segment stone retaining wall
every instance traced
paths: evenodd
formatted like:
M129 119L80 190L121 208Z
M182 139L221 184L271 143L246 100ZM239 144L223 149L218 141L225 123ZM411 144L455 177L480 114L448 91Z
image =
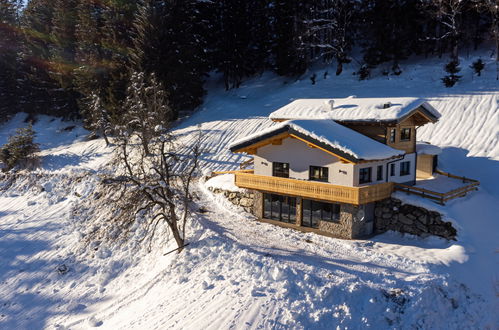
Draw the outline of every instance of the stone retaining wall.
M208 190L216 194L222 194L233 204L242 207L246 212L250 213L254 213L253 207L255 200L255 194L252 192L239 192L229 191L217 188L208 187Z
M399 200L394 198L390 198L375 203L375 231L379 233L391 230L422 236L429 235L434 235L449 239L455 239L457 231L450 222L443 221L440 213L434 211L430 211L424 208L408 204L404 204Z

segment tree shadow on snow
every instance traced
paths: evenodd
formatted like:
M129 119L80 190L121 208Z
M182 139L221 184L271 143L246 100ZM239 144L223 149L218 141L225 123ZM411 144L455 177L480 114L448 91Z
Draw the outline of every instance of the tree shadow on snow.
M11 329L42 329L48 326L48 320L59 315L75 314L81 317L89 313L87 309L96 301L86 294L80 297L70 295L71 290L76 290L80 281L78 271L83 269L87 272L92 270L88 266L67 256L59 255L60 259L52 259L44 257L49 252L59 247L53 246L51 241L43 239L44 235L51 236L50 232L61 229L57 226L44 226L43 230L32 227L20 229L0 230L0 328ZM37 238L33 238L33 234L37 234Z

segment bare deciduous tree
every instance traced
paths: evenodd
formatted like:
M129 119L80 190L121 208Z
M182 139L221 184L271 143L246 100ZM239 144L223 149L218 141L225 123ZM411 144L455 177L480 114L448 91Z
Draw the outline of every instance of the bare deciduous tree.
M125 183L128 189L132 189L143 197L144 203L136 208L137 213L144 211L152 217L147 225L148 238L152 241L158 224L162 222L168 226L180 250L185 244L186 228L192 197L191 190L193 182L197 173L199 160L201 153L200 143L201 139L199 133L197 139L190 145L182 147L170 133L162 131L160 136L150 140L147 152L141 143L132 143L139 138L134 134L128 135L124 134L120 140L120 155L124 171Z
M187 222L192 198L191 193L192 183L197 173L199 157L201 153L200 145L201 137L199 133L196 139L187 145L183 145L177 141L177 137L169 132L168 127L171 122L171 109L168 105L164 90L153 74L147 77L142 73L133 73L126 101L127 116L124 125L120 126L119 142L120 162L123 170L122 177L126 189L133 192L130 196L139 196L138 200L142 200L141 205L136 205L136 213L145 214L151 217L147 224L145 237L152 243L158 224L163 223L167 225L180 251L185 243Z

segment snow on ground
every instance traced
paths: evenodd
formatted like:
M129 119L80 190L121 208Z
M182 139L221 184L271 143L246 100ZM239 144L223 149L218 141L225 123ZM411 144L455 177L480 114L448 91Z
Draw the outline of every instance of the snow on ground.
M442 170L480 180L481 190L442 206L413 196L397 193L398 198L442 212L458 227L458 240L450 242L437 238L421 238L389 232L369 240L340 240L260 223L218 195L213 195L201 181L197 192L199 208L205 211L195 215L189 228L190 245L180 254L163 255L174 247L172 242L164 243L162 235L158 235L149 254L146 248L139 248L140 226L135 226L128 241L86 241L99 226L112 220L112 210L100 204L101 217L92 217L89 211L99 200L100 173L109 159L111 150L100 140L84 141L82 128L64 131L70 124L44 117L35 126L42 148L43 168L30 175L20 176L14 181L0 181L0 329L86 329L92 327L111 329L209 329L232 328L242 329L275 328L353 328L492 329L498 326L498 238L499 190L496 179L499 175L498 90L492 63L488 60L486 72L472 80L468 65L474 58L462 59L464 81L450 90L441 86L443 60L410 63L400 77L379 77L359 83L349 70L341 76L319 81L313 87L305 76L303 81L289 81L267 74L246 83L240 89L227 92L213 81L203 108L178 126L177 133L185 143L195 139L196 125L201 124L206 153L202 162L206 170L232 170L249 157L230 153L227 146L233 141L275 125L266 118L268 114L296 98L380 97L425 97L443 115L439 123L420 128L418 138L444 148L439 158ZM21 116L0 127L0 144L23 122Z
M214 177L209 180L204 184L208 188L218 189L235 192L243 192L247 190L243 188L239 188L239 187L235 185L235 175L233 174L222 174Z
M456 189L466 186L470 184L469 182L463 182L462 180L448 177L443 175L435 174L433 177L425 179L419 179L416 181L416 185L418 188L422 188L430 190L436 192L445 193L450 191Z

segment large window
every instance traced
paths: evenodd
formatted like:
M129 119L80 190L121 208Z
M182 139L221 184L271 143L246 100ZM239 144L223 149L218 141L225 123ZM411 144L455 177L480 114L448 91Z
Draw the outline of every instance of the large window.
M383 180L383 167L384 166L381 165L377 166L377 181Z
M411 128L402 128L401 131L401 141L409 141L411 138Z
M309 173L309 180L319 181L328 182L328 168L326 167L312 166L310 166Z
M306 199L303 199L303 212L302 225L306 227L317 228L319 227L319 221L338 222L340 217L340 205L336 204L314 201Z
M364 168L360 169L359 178L359 184L361 184L368 183L372 181L371 176L371 170L373 170L369 167L370 168Z
M264 193L264 219L270 219L275 220L287 223L296 223L296 198L292 197Z
M396 130L397 129L393 128L391 129L390 130L390 143L395 143L396 135Z
M408 161L406 162L401 162L400 165L400 176L405 176L410 174L410 162Z
M273 162L273 176L278 177L290 178L289 177L289 163L287 163Z

